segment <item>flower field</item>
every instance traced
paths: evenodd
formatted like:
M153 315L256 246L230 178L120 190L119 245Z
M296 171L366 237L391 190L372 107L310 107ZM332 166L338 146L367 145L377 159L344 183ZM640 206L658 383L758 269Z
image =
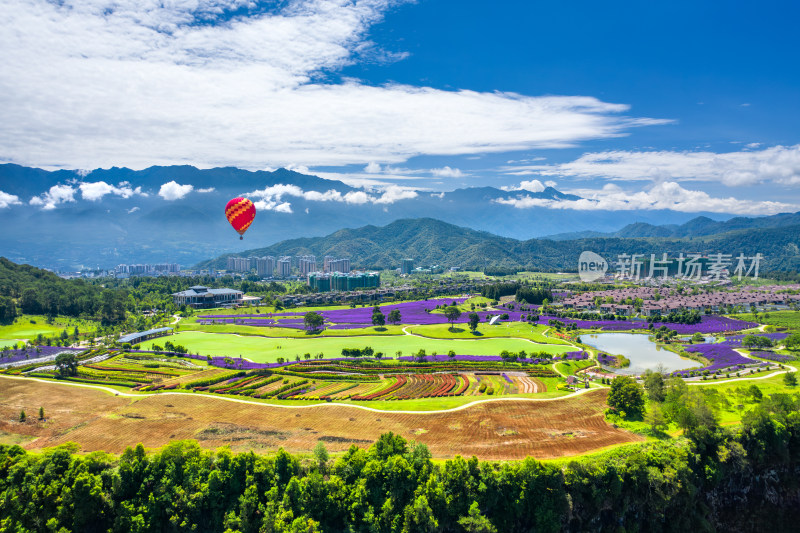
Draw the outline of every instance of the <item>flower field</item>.
M22 349L4 350L0 352L0 368L5 368L35 363L42 363L54 360L60 353L78 353L85 350L71 348L47 346L31 346Z
M656 329L665 326L681 335L690 334L697 332L706 334L745 330L757 327L758 323L733 319L721 316L711 315L703 315L699 324L685 324L654 322L652 326ZM576 324L579 329L600 329L604 331L624 331L642 329L648 329L649 323L642 319L618 320L584 320L542 315L538 323L546 324L551 320L561 321L565 324Z
M698 344L685 347L685 351L696 354L710 361L710 364L704 367L687 370L678 371L673 374L685 377L715 373L723 371L733 372L743 370L748 367L755 366L760 366L765 364L743 356L724 343L718 343L714 344Z
M760 337L767 338L774 342L778 342L786 339L790 335L787 333L782 333L760 333L753 335L756 337ZM740 347L742 340L748 335L734 335L732 336L727 336L723 344L734 347Z
M459 356L421 362L417 360L346 358L277 363L253 363L242 359L212 358L209 366L207 357L140 350L120 351L99 350L81 352L76 374L66 377L60 376L53 365L43 366L36 362L6 370L14 374L128 388L142 393L179 390L216 395L239 396L268 400L355 401L429 399L462 396L487 396L509 394L533 394L545 392L547 388L541 378L555 379L558 375L546 364L538 364L534 361L514 362L497 357ZM570 355L580 358L586 355L578 352Z
M772 361L779 363L786 363L794 360L794 357L784 354L779 354L774 352L768 351L751 351L750 354L751 356Z
M358 401L439 398L467 395L471 396L513 394L533 394L548 390L539 377L554 378L558 375L546 366L481 361L477 362L407 363L400 361L379 362L350 359L340 359L332 361L315 361L244 370L233 368L226 373L218 373L208 380L205 371L197 382L184 382L183 387L195 391L219 394L240 395L266 399L307 400L347 400Z

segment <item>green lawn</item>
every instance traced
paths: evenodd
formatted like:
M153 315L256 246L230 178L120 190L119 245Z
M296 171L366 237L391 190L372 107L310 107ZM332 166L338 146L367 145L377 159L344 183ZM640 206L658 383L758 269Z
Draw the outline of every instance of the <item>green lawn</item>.
M405 355L411 355L421 349L425 349L428 354L436 353L445 354L451 349L462 355L497 355L504 350L515 352L522 350L530 352L534 346L537 351L547 351L554 354L570 351L571 346L535 345L528 341L516 339L447 340L422 338L407 335L352 337L273 338L209 333L192 331L178 333L172 336L142 343L142 349L148 349L154 342L162 347L166 340L182 345L192 352L204 355L240 356L259 362L275 362L278 357L293 359L298 355L324 353L327 358L340 357L342 348L361 348L368 346L389 356L394 356L396 351L400 351Z
M794 329L800 329L800 311L778 311L776 312L758 313L758 318L756 321L752 313L744 313L736 315L730 315L731 317L743 320L751 321L755 321L763 324L772 325Z
M370 335L379 336L403 335L402 326L387 325L382 328L371 327L345 330L324 330L317 334L310 334L303 330L288 328L252 326L228 324L202 325L194 321L182 320L180 326L179 331L200 331L218 333L233 333L251 336L277 337L312 338L321 336L332 337L346 337Z
M406 331L426 337L456 339L470 339L516 337L530 340L537 343L546 344L569 345L565 340L548 337L543 334L549 328L545 326L534 326L521 322L508 322L490 326L484 322L479 325L476 334L471 333L467 324L456 324L451 330L449 324L442 324L415 326L409 326Z
M588 359L586 360L574 360L556 363L555 366L557 371L558 371L565 375L571 375L579 370L596 364L594 360Z
M0 326L0 347L21 340L29 340L34 338L39 334L47 336L51 336L59 334L66 328L70 334L76 325L81 332L85 331L89 325L87 322L79 319L64 317L57 317L53 320L53 324L46 324L47 319L45 316L33 315L24 315L16 318L14 324Z

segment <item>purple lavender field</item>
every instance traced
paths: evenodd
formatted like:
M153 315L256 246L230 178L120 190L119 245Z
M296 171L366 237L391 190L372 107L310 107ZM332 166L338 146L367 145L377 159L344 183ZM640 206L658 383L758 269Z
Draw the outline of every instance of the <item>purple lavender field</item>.
M721 342L714 344L699 344L686 347L685 351L697 354L709 360L711 364L705 367L675 372L675 375L687 376L699 373L701 374L705 372L712 373L725 370L732 371L737 371L743 369L748 365L761 365L765 364L743 356L730 347Z
M31 362L50 359L54 359L59 353L71 352L75 353L83 351L83 349L47 346L37 346L23 349L19 349L4 351L0 352L0 365L6 366L10 366L20 362L31 361Z
M400 311L402 325L423 325L446 324L449 320L441 313L432 312L439 306L463 303L467 299L462 297L425 300L378 306L387 319L390 312L395 309ZM282 312L259 315L199 315L199 323L204 325L217 324L235 324L251 326L303 329L303 313L293 312ZM757 323L738 320L720 316L702 316L700 323L692 325L656 322L652 325L657 329L663 325L683 335L697 332L707 334L737 331L757 327ZM324 319L324 329L341 330L372 327L373 306L346 309L324 310L320 312ZM623 331L647 329L649 325L647 321L641 319L619 320L584 320L541 315L538 324L546 325L552 320L557 320L565 324L575 324L582 329L600 329L604 331ZM539 306L515 305L513 310L505 306L499 306L495 311L476 311L482 322L486 322L488 317L502 313L508 313L510 321L523 321L523 316ZM469 312L462 312L460 317L453 323L465 325L468 321Z

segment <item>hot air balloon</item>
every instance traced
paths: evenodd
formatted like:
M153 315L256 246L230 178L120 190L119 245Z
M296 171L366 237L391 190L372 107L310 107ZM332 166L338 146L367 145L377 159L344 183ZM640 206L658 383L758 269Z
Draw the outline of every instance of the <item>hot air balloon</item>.
M249 199L237 197L229 201L226 206L225 211L226 216L231 225L240 235L240 240L243 239L243 235L249 227L253 221L256 213L255 205Z

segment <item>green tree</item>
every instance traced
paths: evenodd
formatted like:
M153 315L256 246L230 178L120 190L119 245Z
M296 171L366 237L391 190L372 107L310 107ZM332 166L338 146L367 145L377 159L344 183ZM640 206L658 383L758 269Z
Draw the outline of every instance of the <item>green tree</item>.
M372 320L372 324L377 327L381 327L385 325L386 320L384 315L377 306L373 309Z
M742 339L741 343L742 347L749 348L768 348L773 346L773 342L767 337L760 336L749 334Z
M59 374L64 377L77 375L77 371L78 363L76 355L73 353L62 353L57 356L55 360L55 365Z
M480 318L478 314L473 312L468 315L468 316L469 321L468 322L470 330L474 332L476 331L480 321Z
M444 309L444 313L451 325L450 328L451 330L453 324L461 315L461 310L456 306L449 306Z
M458 524L462 526L467 533L496 533L497 529L492 524L489 519L482 515L477 502L473 501L468 511L468 515L459 519Z
M793 387L797 386L798 381L797 378L796 373L790 372L786 372L783 376L783 380L786 386Z
M329 453L326 448L322 441L318 441L318 442L313 451L316 460L320 471L323 472L325 471L327 463L329 460Z
M668 428L668 421L661 406L657 404L654 404L645 415L645 421L654 433L660 433L664 431Z
M394 308L389 313L388 317L388 321L393 324L396 325L402 321L400 309Z
M405 509L403 533L413 533L434 532L438 530L438 521L434 515L426 496L420 495Z
M44 420L45 418L45 412L43 407L40 407L39 412L39 420Z
M643 415L645 404L643 387L632 378L627 376L619 376L614 379L611 384L611 388L607 400L608 406L628 417L637 417Z
M320 314L311 310L304 315L304 324L306 328L313 332L319 330L323 326L324 322L324 317Z
M0 295L0 324L9 324L13 322L17 315L16 306L13 299L6 296Z
M790 335L784 342L785 346L789 349L794 350L800 349L800 332L797 332Z
M23 422L22 423L26 422L27 418L26 414L24 410L21 410L19 416L19 422Z
M663 375L659 372L655 372L648 369L644 373L643 378L644 386L651 401L658 402L663 402L665 398L665 385Z

